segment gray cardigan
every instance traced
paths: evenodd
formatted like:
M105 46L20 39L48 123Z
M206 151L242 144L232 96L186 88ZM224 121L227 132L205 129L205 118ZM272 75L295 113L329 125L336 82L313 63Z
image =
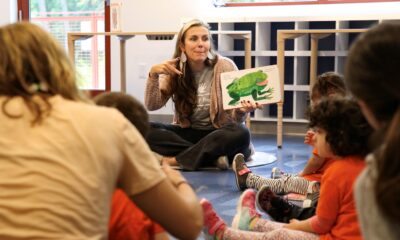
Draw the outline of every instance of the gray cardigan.
M218 55L218 60L214 68L214 76L212 80L210 106L210 119L214 127L218 128L226 124L233 123L243 123L247 115L248 114L242 112L237 109L227 110L223 109L221 85L221 80L220 75L224 72L234 71L238 70L234 62L228 58ZM159 81L148 78L147 81L145 95L145 105L150 111L159 109L165 105L174 93L170 91L161 91L160 88ZM182 128L190 127L190 122L188 118L180 116L175 111L174 120L174 124L179 124ZM165 93L169 92L169 94Z
M357 179L354 191L359 222L364 240L376 240L380 239L389 240L400 240L400 226L397 225L389 221L381 212L375 198L374 187L377 175L376 158L371 154L366 157L367 166Z

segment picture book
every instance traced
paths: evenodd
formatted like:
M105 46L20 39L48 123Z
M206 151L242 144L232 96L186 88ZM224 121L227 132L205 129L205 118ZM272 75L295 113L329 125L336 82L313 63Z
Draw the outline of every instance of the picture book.
M289 193L285 195L285 198L290 202L298 206L305 208L307 208L315 205L318 200L319 196L319 192L315 192L317 193L309 194L305 194Z
M281 91L281 87L279 77L279 73L277 65L272 65L268 66L260 67L236 71L221 73L221 83L223 102L223 106L224 110L243 107L240 102L243 100L256 102L262 105L267 104L276 103L282 100Z

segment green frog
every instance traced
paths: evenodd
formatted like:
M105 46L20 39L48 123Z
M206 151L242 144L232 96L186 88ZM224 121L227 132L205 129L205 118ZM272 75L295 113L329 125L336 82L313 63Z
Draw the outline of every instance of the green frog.
M251 95L254 101L268 99L272 99L273 88L267 89L269 90L263 91L266 87L268 83L268 75L261 70L249 73L248 73L239 78L235 78L226 88L228 90L228 94L232 99L228 104L232 106L237 105L241 97L249 96Z

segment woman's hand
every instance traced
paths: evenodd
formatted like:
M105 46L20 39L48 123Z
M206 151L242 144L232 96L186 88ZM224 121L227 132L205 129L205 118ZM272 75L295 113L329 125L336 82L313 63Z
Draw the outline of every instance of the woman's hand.
M242 112L246 113L254 111L256 109L261 109L262 107L262 105L257 102L255 102L247 100L243 100L239 103L241 103L242 107L238 109Z
M176 66L177 62L181 59L177 58L176 58L174 59L168 60L160 64L153 65L149 73L149 77L154 79L158 79L158 76L161 74L172 75L176 75L176 74L180 75L183 73L177 69Z

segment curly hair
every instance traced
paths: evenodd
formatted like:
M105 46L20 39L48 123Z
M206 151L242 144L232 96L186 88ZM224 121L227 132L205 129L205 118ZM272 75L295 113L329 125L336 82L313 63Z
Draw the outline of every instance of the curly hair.
M371 127L363 115L356 101L340 97L334 97L332 98L325 98L320 102L311 110L309 126L320 128L326 131L326 140L335 155L342 157L352 155L365 156L369 153L368 140L373 131Z

